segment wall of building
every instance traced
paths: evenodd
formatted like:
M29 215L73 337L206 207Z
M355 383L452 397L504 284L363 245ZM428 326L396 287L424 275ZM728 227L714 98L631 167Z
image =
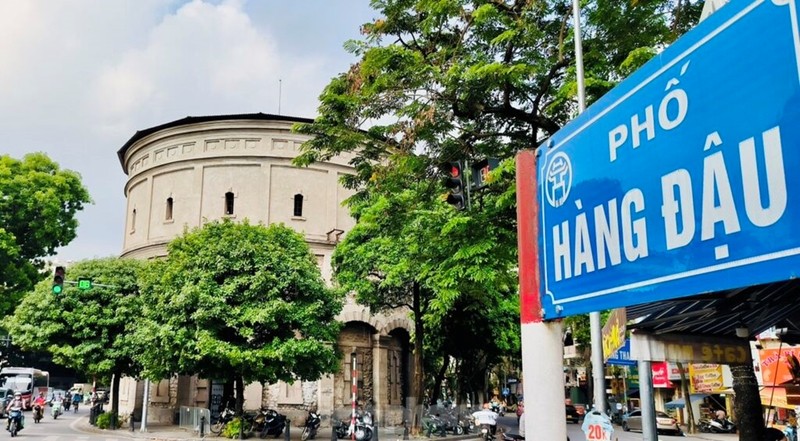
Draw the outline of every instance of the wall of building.
M227 218L265 224L282 223L304 234L326 281L331 281L331 255L336 244L355 224L343 202L354 193L340 185L340 177L354 171L348 162L353 158L345 154L306 168L293 167L292 161L309 137L291 132L292 120L269 120L259 113L253 120L246 117L173 125L140 137L137 133L121 152L121 163L129 178L124 189L127 201L122 257L147 259L166 255L166 244L185 230L201 226L205 221ZM402 382L408 379L408 337L411 327L406 310L374 315L350 297L338 318L346 325L339 342L344 354L343 371L315 382L267 385L251 384L245 388L245 408L252 409L267 406L287 414L294 424L303 424L308 407L314 405L326 416L345 406L350 409L348 356L355 347L362 363L362 401L374 401L380 419L400 424L402 412L388 409L402 400ZM209 407L210 381L190 377L177 377L152 384L148 422L172 424L179 406ZM122 382L121 413L129 414L142 404L142 383L126 377ZM295 212L297 197L302 198L302 213ZM232 196L233 211L227 197Z

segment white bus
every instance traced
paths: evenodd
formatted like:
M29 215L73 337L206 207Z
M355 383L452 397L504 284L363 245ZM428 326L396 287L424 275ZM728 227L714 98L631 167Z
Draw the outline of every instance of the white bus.
M21 393L26 409L30 410L32 406L32 400L39 392L43 392L47 396L49 389L49 373L35 368L19 367L5 367L0 370L0 387L5 387Z

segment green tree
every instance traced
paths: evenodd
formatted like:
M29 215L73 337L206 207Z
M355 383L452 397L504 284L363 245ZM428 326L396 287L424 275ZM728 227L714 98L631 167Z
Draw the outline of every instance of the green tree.
M357 192L348 204L358 223L337 252L337 278L342 285L359 293L360 299L372 306L408 304L415 315L415 328L420 334L441 324L449 311L464 299L479 298L480 291L491 287L490 296L516 293L516 282L506 269L516 267L516 222L513 165L506 164L494 177L492 187L473 199L471 210L460 213L448 211L434 200L443 192L435 166L458 159L472 163L487 157L510 158L520 150L533 148L568 122L577 113L571 0L372 0L380 17L362 27L362 40L347 42L345 48L359 58L347 71L332 79L320 96L319 114L313 123L297 125L296 130L314 137L305 143L296 164L305 165L344 153L354 154L355 173L342 182ZM584 37L588 100L590 104L698 19L697 1L635 0L620 3L609 0L583 1ZM415 377L411 395L419 393L423 381ZM415 350L420 350L423 335L415 335ZM487 306L504 307L506 302L486 302Z
M516 296L516 239L511 229L494 225L487 220L509 208L488 194L485 209L467 213L456 213L441 197L445 190L439 181L414 179L430 167L428 159L418 155L398 154L385 166L375 166L376 179L348 202L357 223L335 250L333 260L336 281L344 288L356 292L358 301L377 311L402 307L408 308L414 321L414 377L407 404L410 409L418 404L424 389L424 346L435 347L444 353L430 355L434 358L445 355L462 356L467 352L464 346L481 349L486 352L485 366L494 363L498 352L519 350L518 303ZM463 334L451 334L457 330L464 330ZM490 332L474 332L488 328ZM464 336L474 337L465 342Z
M22 296L31 289L44 275L40 273L44 266L42 258L53 254L57 248L66 245L75 238L77 225L76 214L91 200L77 173L60 169L58 165L42 153L27 154L21 161L6 155L0 155L0 315L10 314Z
M302 235L283 225L259 226L225 220L210 222L175 239L168 246L168 257L150 263L142 275L141 285L144 307L134 339L149 350L139 352L138 357L148 378L156 379L181 374L236 381L237 411L242 409L244 384L252 382L273 383L278 381L313 380L339 369L339 358L336 348L339 326L335 319L342 306L342 296L325 286L315 259Z
M9 321L8 326L16 344L24 349L48 352L52 354L54 362L98 378L102 382L112 381L112 413L118 414L119 381L122 375L137 376L140 370L131 355L142 350L132 345L129 335L137 325L141 310L141 304L138 296L137 273L143 265L141 261L131 259L105 258L82 261L68 267L67 280L74 281L80 278L92 279L94 286L88 290L80 290L73 284L67 283L63 292L58 295L52 294L50 280L40 282L33 291L26 295Z

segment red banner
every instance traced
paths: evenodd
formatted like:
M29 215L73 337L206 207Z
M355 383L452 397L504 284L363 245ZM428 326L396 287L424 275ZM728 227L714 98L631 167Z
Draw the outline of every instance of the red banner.
M652 362L652 370L653 388L672 388L673 386L669 379L669 373L668 366L667 362Z

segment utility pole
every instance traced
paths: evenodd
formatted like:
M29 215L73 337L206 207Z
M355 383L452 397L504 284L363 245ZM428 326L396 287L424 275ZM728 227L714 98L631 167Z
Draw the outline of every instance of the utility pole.
M604 414L606 413L606 403L604 363L602 348L602 325L599 311L590 313L591 349L591 356L593 383L593 388L594 408ZM577 94L578 100L578 114L580 114L586 109L585 86L582 44L581 26L580 7L579 0L573 0L574 36L576 60Z
M140 432L147 432L147 424L149 403L150 391L150 381L145 378L144 393L142 408L142 419L140 427Z

